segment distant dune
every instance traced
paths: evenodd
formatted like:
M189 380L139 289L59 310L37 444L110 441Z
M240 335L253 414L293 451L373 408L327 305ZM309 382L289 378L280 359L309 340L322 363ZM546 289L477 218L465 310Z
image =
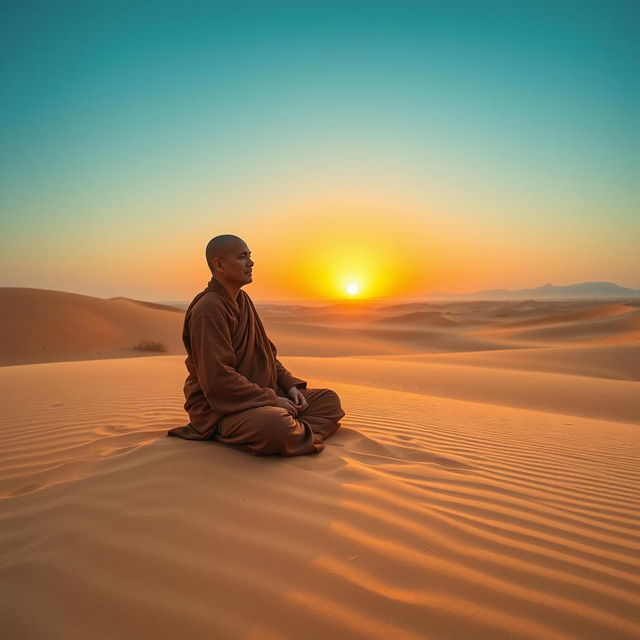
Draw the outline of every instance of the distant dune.
M375 306L359 300L355 305L341 303L320 307L265 305L260 312L270 337L277 346L279 355L335 357L339 356L494 351L531 347L610 344L637 344L640 337L640 307L630 303L579 301L478 301ZM82 295L38 289L0 288L0 365L87 359L98 359L151 354L133 348L141 342L152 341L164 345L168 354L184 354L181 337L184 312L176 307L123 298L102 299Z
M510 328L517 328L587 322L598 319L607 318L630 314L634 317L640 316L640 309L623 304L592 304L582 305L575 310L555 314L552 304L542 308L529 307L526 311L528 316L535 311L535 317L506 323L502 326Z
M464 293L435 292L427 297L431 299L463 299L502 300L530 298L539 300L546 299L597 299L604 300L610 298L624 298L631 299L640 297L640 290L620 286L614 283L605 281L585 282L559 286L548 283L542 286L517 290L499 289L493 289Z
M514 341L532 342L541 345L555 343L605 344L637 342L640 336L640 309L628 308L626 312L615 311L609 315L602 313L597 308L586 314L573 314L574 320L551 318L536 321L500 329L491 329L477 332L477 335L494 339L501 338ZM536 328L524 328L534 326Z
M148 308L164 311L169 311L178 313L183 314L186 308L179 306L158 303L143 301L138 300L125 297L114 297L107 300L117 301L121 301L130 302L147 307Z
M132 348L143 341L156 341L166 346L166 353L181 353L183 349L181 341L182 312L166 307L124 299L106 300L89 296L46 290L22 288L0 288L0 365L133 356L137 354L150 355L144 352L138 352Z
M429 327L441 327L450 328L458 326L461 324L451 317L436 311L418 311L410 313L402 314L376 319L371 322L382 324L405 325L419 325Z
M483 350L464 352L431 353L419 354L401 354L388 357L388 361L403 360L414 362L449 364L484 367L494 369L509 369L555 373L564 373L574 375L622 380L640 381L640 341L633 344L622 343L610 345L589 345L550 347L531 346L517 349Z

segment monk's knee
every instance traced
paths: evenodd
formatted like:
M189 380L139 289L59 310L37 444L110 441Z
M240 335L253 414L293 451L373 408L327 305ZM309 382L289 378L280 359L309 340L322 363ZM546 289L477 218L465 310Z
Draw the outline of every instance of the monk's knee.
M253 452L259 455L267 455L277 453L282 453L287 451L293 440L300 438L300 434L295 434L299 428L295 421L286 409L278 407L269 407L269 411L265 411L261 417L260 434L261 432L261 446Z
M337 422L341 419L346 415L342 408L340 399L337 393L331 389L325 389L325 397L329 399L329 404L326 418Z

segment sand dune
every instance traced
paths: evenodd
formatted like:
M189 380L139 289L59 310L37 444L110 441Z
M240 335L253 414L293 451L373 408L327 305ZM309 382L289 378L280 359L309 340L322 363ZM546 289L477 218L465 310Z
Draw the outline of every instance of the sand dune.
M403 340L403 336L396 333L387 335L383 332L372 332L362 328L328 327L320 325L287 322L267 321L264 324L269 336L276 344L278 351L278 355L289 355L325 357L379 354L415 353L418 347L407 340Z
M417 311L414 312L376 319L372 322L385 324L410 325L418 325L432 327L441 327L450 328L459 326L459 322L441 312L433 311Z
M285 317L281 316L277 318L280 321L291 322L293 317L298 324L301 321L315 325L338 326L357 324L361 325L378 320L375 312L365 313L367 312L359 313L354 312L348 313L338 313L322 313L306 314L301 317L294 314L287 313ZM267 322L271 319L267 317Z
M0 358L0 389L0 576L3 631L12 640L67 638L274 640L287 638L589 640L637 638L640 627L640 326L640 308L632 302L482 302L266 308L263 320L285 366L314 386L337 390L346 413L341 428L318 456L257 458L215 442L190 442L165 437L168 428L185 423L180 310L126 299L108 300L34 289L0 289ZM175 355L129 357L140 340L161 340Z
M310 386L335 388L348 414L320 456L257 458L215 442L193 443L165 437L166 429L182 422L182 358L162 357L43 364L0 368L0 397L4 408L0 472L2 617L10 638L315 638L564 639L636 638L640 622L639 443L637 425L475 403L310 377ZM285 364L303 376L316 369L318 359L290 358ZM362 358L347 359L362 375L369 364Z
M264 322L268 332L278 347L279 353L289 355L315 355L329 357L350 355L408 353L454 351L470 351L507 348L520 345L517 341L510 344L503 339L497 340L460 333L411 327L397 327L377 326L368 324L349 327L330 327L308 323L278 322Z
M143 341L156 341L165 345L168 353L181 353L183 349L181 340L182 312L169 307L159 308L127 299L106 300L89 296L46 290L19 288L0 288L0 365L121 357L130 357L138 352L132 348Z
M107 299L113 301L123 301L132 303L143 306L148 308L153 309L164 311L169 311L173 313L178 313L183 315L185 308L173 306L167 304L163 304L139 300L134 299L125 297L114 297Z
M640 310L628 314L604 318L597 317L593 319L574 322L553 324L535 329L499 329L477 332L475 335L493 339L504 339L515 341L533 342L539 344L544 344L561 342L589 344L608 344L626 342L640 342Z
M543 302L486 302L418 303L383 306L351 301L322 307L262 305L264 323L280 354L329 357L336 356L498 351L528 347L545 347L640 344L640 309L632 304L573 301ZM148 355L133 348L143 341L160 342L169 354L184 354L181 338L183 311L169 306L121 298L107 300L74 294L34 289L0 288L0 365Z
M510 328L560 324L569 322L573 323L583 321L587 321L604 318L609 318L636 312L634 308L621 304L607 304L592 306L559 314L551 312L547 312L541 313L542 309L536 310L536 317L529 319L510 322L506 325Z
M319 376L325 379L436 396L460 399L500 406L516 407L569 415L577 415L640 425L640 384L632 381L603 379L592 377L491 367L477 367L452 364L431 363L424 357L402 357L366 356L355 358L287 358L296 369L307 366Z
M516 349L509 349L466 352L455 352L432 354L403 354L386 357L395 360L406 360L414 362L449 364L493 368L568 374L622 380L640 381L640 344L619 344L615 345L595 345L560 347L531 347Z

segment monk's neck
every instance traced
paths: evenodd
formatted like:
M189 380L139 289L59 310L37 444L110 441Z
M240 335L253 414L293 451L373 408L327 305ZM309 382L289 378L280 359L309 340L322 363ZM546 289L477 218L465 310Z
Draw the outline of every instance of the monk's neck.
M214 279L218 282L226 291L229 295L231 299L237 303L237 300L240 289L240 287L229 283L224 282L217 278Z

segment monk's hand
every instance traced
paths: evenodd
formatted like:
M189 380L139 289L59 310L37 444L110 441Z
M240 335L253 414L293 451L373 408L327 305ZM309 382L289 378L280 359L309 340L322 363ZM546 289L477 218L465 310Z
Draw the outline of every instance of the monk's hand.
M281 396L277 396L276 401L276 406L287 409L286 410L294 416L296 416L298 412L298 407L289 399Z
M308 406L307 400L302 393L296 386L289 387L288 394L289 396L298 410L299 411L304 411Z

